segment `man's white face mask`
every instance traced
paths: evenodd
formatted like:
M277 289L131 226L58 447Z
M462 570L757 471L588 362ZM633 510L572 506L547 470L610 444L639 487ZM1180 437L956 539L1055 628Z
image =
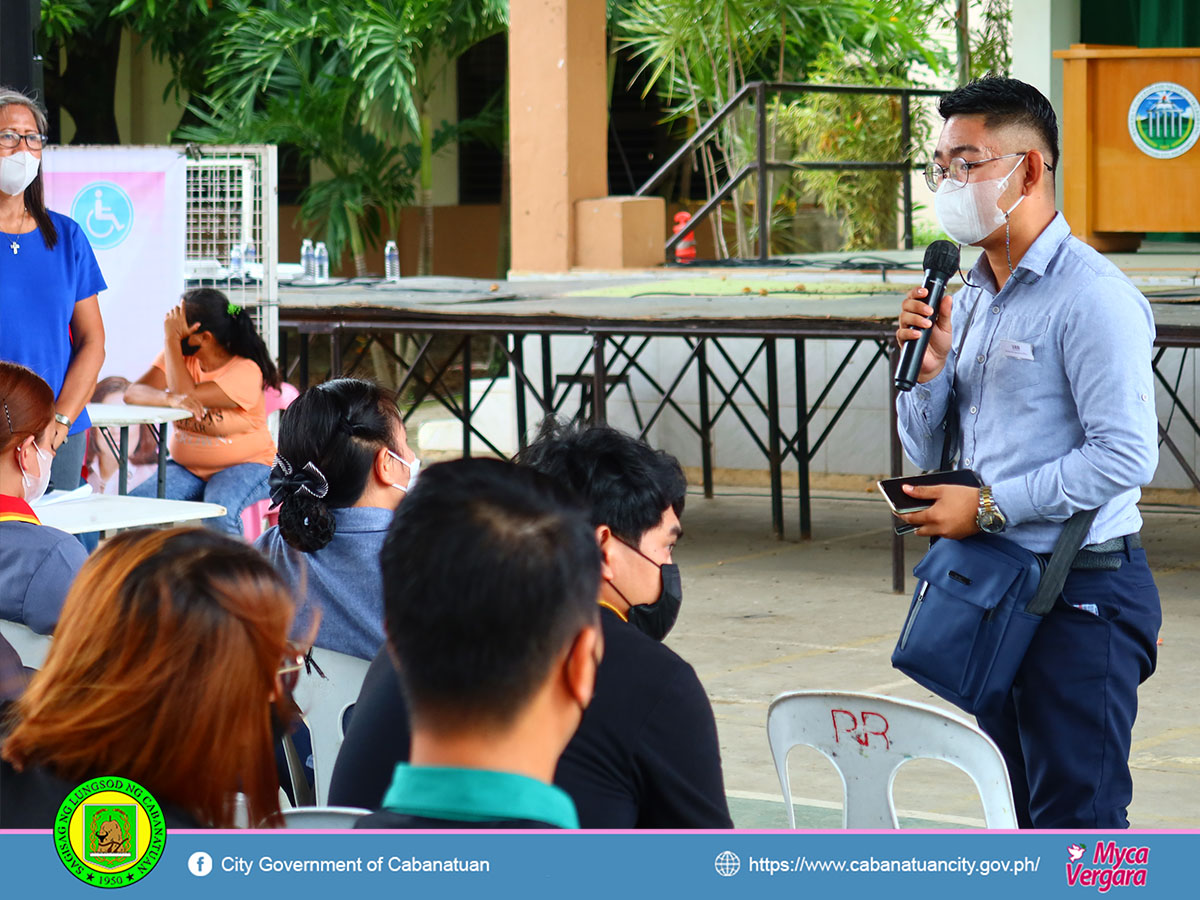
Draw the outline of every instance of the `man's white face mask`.
M1001 179L986 181L969 181L963 186L956 185L948 176L942 180L935 195L935 209L938 221L942 228L952 239L961 244L972 245L981 241L1006 222L1008 217L1025 198L1023 193L1007 211L999 209L998 202L1012 176L1025 160L1023 155L1015 166Z

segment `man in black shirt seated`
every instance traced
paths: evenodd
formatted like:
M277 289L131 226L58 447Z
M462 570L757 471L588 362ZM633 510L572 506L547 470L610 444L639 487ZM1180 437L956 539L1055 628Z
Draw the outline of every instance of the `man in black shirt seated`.
M672 551L680 533L687 482L676 459L607 426L578 430L547 422L537 440L521 454L519 461L572 488L591 504L591 521L603 558L600 601L605 653L598 672L593 702L559 763L553 782L572 795L583 828L731 828L714 717L710 702L692 667L662 643L680 610L681 590L678 570L672 563ZM391 662L383 654L371 664L333 775L329 802L339 805L375 807L404 743L405 714Z
M569 492L541 474L496 460L458 460L431 467L396 512L381 554L387 639L411 713L411 762L396 764L380 811L357 821L361 828L578 828L576 810L569 796L551 783L557 761L590 702L603 645L596 606L600 561L586 509ZM402 750L409 756L408 732Z

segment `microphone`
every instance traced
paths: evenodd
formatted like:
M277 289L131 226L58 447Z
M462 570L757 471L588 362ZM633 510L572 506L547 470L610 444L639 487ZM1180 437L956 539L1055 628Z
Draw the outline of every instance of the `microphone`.
M960 250L956 244L945 240L938 240L929 245L924 256L925 277L923 286L928 292L925 302L934 309L932 320L935 321L948 282L959 267ZM895 388L902 391L910 391L917 382L922 361L929 342L932 327L928 329L922 329L919 337L904 344L894 379Z

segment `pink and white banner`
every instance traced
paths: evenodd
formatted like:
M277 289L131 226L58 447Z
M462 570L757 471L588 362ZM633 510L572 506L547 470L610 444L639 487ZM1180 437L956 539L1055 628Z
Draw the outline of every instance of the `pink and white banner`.
M163 342L162 320L167 310L178 301L184 285L186 186L186 159L177 149L154 147L52 147L43 155L47 207L77 220L91 243L108 286L99 298L106 331L106 361L99 376L120 375L134 381L147 370Z

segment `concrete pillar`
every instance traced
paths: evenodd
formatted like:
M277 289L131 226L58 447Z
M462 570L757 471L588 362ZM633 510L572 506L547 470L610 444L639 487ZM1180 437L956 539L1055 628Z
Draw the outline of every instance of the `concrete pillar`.
M512 270L530 272L561 272L569 269L575 261L575 201L607 196L607 87L606 0L511 0L509 41Z
M1063 61L1053 59L1052 51L1069 49L1070 45L1080 41L1080 0L1012 0L1012 76L1033 85L1050 99L1057 114L1060 128L1060 145L1063 120ZM1062 176L1056 179L1058 203L1062 205Z

